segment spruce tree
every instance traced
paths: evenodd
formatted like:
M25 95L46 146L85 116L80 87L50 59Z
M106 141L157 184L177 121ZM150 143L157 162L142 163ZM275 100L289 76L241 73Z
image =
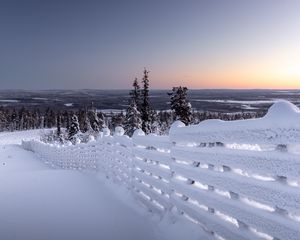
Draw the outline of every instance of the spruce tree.
M134 101L137 107L137 110L140 111L141 105L140 101L141 93L140 87L138 81L138 80L136 77L133 82L133 90L130 91L130 103L129 105Z
M142 125L142 129L146 134L150 133L151 129L151 121L150 116L151 112L149 97L149 80L148 76L149 72L145 69L143 73L144 73L144 75L142 81L143 86L142 95L141 111Z
M88 114L89 119L91 126L93 130L93 131L98 132L100 131L99 122L99 121L96 111L89 111Z
M179 86L180 87L173 87L172 91L173 92L169 94L171 97L171 110L173 110L175 112L176 120L179 120L188 125L191 123L192 119L191 104L188 102L187 97L187 89L188 88Z
M68 131L68 140L70 140L74 145L76 142L76 135L80 130L79 126L78 117L75 115L73 115L71 119L71 122L70 127Z
M125 134L129 135L127 136L132 136L135 130L137 129L141 129L142 125L141 115L139 111L136 103L134 99L133 100L132 98L131 103L126 112L125 122L124 124Z
M97 114L98 122L99 130L102 131L105 127L106 129L105 117L104 113L100 112L98 113Z
M85 110L84 115L84 120L82 130L83 133L91 133L93 130L91 126L90 121L88 117L88 113L86 108Z
M78 119L81 133L82 132L84 132L84 128L85 120L86 111L82 109L79 109L78 113L77 117L78 115Z
M122 112L113 115L111 119L111 125L112 129L111 129L114 133L115 128L119 126L120 127L124 127L124 126L125 117L123 111L120 111Z
M13 111L11 115L11 131L13 131L17 130L17 114L15 109L13 109Z
M57 122L56 120L57 124L57 133L56 131L57 138L61 144L62 142L63 144L63 138L61 128L61 116L59 111L57 114Z
M158 120L158 115L156 111L154 110L150 110L150 129L151 133L154 133L159 135L161 134L160 129L159 123Z
M132 136L134 131L141 128L142 127L142 123L141 116L139 109L140 97L140 86L139 86L137 78L133 81L133 89L130 91L129 96L130 94L129 106L127 109L124 124L125 134L129 135L127 136Z

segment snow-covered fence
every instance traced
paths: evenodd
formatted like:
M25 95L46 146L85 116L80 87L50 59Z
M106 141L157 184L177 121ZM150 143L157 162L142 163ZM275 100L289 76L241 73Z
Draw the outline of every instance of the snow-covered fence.
M167 136L160 136L150 135L144 136L138 132L133 137L133 145L132 150L133 154L132 163L132 188L136 196L147 206L150 211L163 215L171 209L170 195L171 191L170 186L171 173L170 168L170 152L171 144Z
M300 112L291 103L281 102L272 106L266 116L261 119L226 122L215 120L209 120L195 126L185 127L181 124L174 125L170 133L170 139L174 145L171 151L172 163L170 164L173 175L170 188L175 192L171 196L171 202L181 212L190 217L216 236L220 236L226 239L234 240L249 239L286 239L293 240L300 239L300 155L290 151L294 144L300 144Z
M109 136L102 138L99 142L103 147L103 151L99 152L98 159L98 163L99 167L106 176L111 179L115 182L120 184L124 184L127 188L131 188L131 179L132 157L132 151L131 147L132 145L132 141L129 137L121 135L116 135L114 136Z
M300 156L295 147L300 144L300 112L295 106L287 102L280 102L273 105L266 116L260 119L225 122L217 120L210 120L203 122L198 125L186 127L180 122L174 123L169 136L144 135L142 131L137 130L132 138L123 135L123 130L118 128L115 135L111 136L107 133L101 138L90 143L64 147L52 146L35 141L23 142L23 147L40 155L44 161L56 167L71 169L91 169L101 172L114 182L125 185L149 210L162 216L175 210L208 232L211 238L233 240L271 239L278 240L300 240Z
M82 144L77 145L63 146L48 144L34 140L29 141L22 141L22 145L24 149L31 151L35 153L48 165L54 168L70 169L75 170L82 170L86 169L93 170L97 170L98 166L97 162L98 162L96 153L99 146L92 142L84 145Z

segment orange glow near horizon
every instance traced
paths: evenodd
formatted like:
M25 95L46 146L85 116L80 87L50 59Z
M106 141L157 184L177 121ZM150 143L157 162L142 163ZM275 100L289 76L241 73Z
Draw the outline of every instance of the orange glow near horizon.
M204 69L192 67L184 71L186 75L180 74L180 68L171 76L166 73L162 74L165 80L164 82L161 81L154 84L167 88L178 85L184 85L191 89L219 88L220 89L224 88L231 89L300 89L300 56L298 57L289 56L284 58L278 56L274 56L270 59L263 58L255 61L253 58L251 62L238 63L234 64L231 63L227 65L225 64ZM159 75L155 77L159 80Z
M165 78L168 79L163 82L163 86L160 81L156 85L160 86L157 88L170 88L170 86L177 86L182 85L186 86L191 89L223 89L221 88L228 89L300 89L300 75L298 72L298 68L288 68L284 69L275 69L273 74L268 71L262 72L260 73L248 71L242 72L234 72L228 71L217 74L213 73L204 73L185 78L184 77L180 79L170 76Z

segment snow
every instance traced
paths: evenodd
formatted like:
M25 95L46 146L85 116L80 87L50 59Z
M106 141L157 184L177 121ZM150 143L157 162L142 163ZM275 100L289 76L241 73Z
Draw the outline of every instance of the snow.
M36 155L22 149L17 143L31 134L34 138L35 131L20 133L8 133L0 135L0 215L0 239L24 240L28 239L35 240L63 240L70 239L74 240L85 239L110 239L114 240L121 239L164 239L160 230L156 228L155 222L144 217L145 213L139 212L124 203L134 201L124 194L118 197L110 185L104 180L95 176L74 171L50 169L40 161ZM7 139L8 143L4 144Z
M1 99L0 102L11 103L16 103L21 102L19 100L9 99Z
M97 112L101 112L105 114L115 113L115 114L119 113L126 112L126 109L97 109Z
M274 121L282 123L283 119L285 124L291 127L295 126L299 126L300 124L299 119L300 121L300 112L299 108L295 105L287 101L278 101L270 107L267 114L264 118L266 121L270 121L274 122Z
M177 199L175 203L181 210L200 222L204 223L210 229L225 239L299 239L299 221L300 211L299 174L300 164L299 159L300 129L300 110L290 102L284 101L278 101L271 106L266 116L260 119L241 120L229 122L217 120L208 120L196 125L187 127L179 122L174 123L170 132L170 140L174 145L171 150L171 158L173 162L169 165L175 176L170 183L177 193L189 201ZM196 210L192 201L198 201L199 205L207 207L211 214L208 216L204 211ZM287 144L287 151L278 151L276 147L279 144ZM238 227L234 228L230 227L228 223L238 222ZM215 145L216 142L222 142L222 146ZM197 187L195 183L203 187Z
M22 140L33 140L31 139L39 140L42 133L48 130L30 130L26 131L21 132L23 133L17 132L1 132L0 135L0 146L2 145L17 144L21 144Z
M45 100L45 101L49 99L47 98L39 97L35 97L31 99L36 100Z
M19 145L21 139L38 138L38 131L18 133L4 133L0 135L0 195L0 223L0 239L97 239L198 239L202 240L215 239L239 240L278 239L299 240L300 200L299 158L300 130L300 110L294 105L284 100L274 103L264 118L227 122L216 120L208 120L193 126L187 126L178 121L173 124L169 136L146 135L140 130L136 130L132 138L123 135L125 131L119 126L112 137L107 129L97 140L88 143L68 146L49 145L36 140L24 142L21 146L36 153L23 151ZM278 144L286 144L288 148L284 151L278 151ZM13 231L16 225L19 231ZM61 169L82 170L73 171Z
M260 109L257 107L253 107L249 105L244 104L240 106L243 107L241 108L248 110Z
M73 103L65 103L64 105L67 107L72 107L73 105Z
M36 130L0 134L0 235L0 239L10 240L23 240L27 239L34 240L63 240L70 239L75 240L92 239L129 240L133 239L166 240L180 240L187 237L191 240L202 239L213 239L199 229L198 225L191 224L187 218L175 219L171 215L160 218L148 212L145 208L130 191L112 182L102 172L92 173L87 171L83 172L50 168L41 161L40 156L30 151L25 151L20 145L21 141L33 139L37 142L42 131ZM121 140L123 136L116 136Z
M278 101L272 105L264 118L232 121L224 121L215 119L203 121L200 124L187 127L182 126L178 127L176 122L170 129L170 137L175 141L181 142L186 141L186 143L217 142L238 143L253 144L251 143L258 144L264 143L267 141L271 144L285 144L286 142L298 144L300 143L300 110L293 104L287 101Z
M266 100L230 100L212 99L198 99L200 100L195 100L200 102L202 101L207 102L224 103L242 104L258 105L261 104L272 104L277 101L278 101L278 99Z

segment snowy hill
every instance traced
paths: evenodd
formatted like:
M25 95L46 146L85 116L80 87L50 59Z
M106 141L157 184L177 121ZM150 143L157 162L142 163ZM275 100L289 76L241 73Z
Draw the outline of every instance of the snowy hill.
M15 222L15 226L22 226L19 231L27 236L31 235L22 224L23 219L33 219L27 222L30 230L39 225L39 230L32 237L46 235L58 239L84 239L83 232L87 234L87 239L133 239L223 239L238 240L281 239L298 240L300 217L300 160L298 151L300 143L300 110L290 102L282 101L274 104L269 110L266 116L260 119L225 122L218 120L207 120L197 125L185 127L181 122L174 123L169 136L146 135L138 129L130 139L120 127L113 137L108 132L98 139L85 144L63 146L46 144L38 141L36 133L31 133L34 140L24 140L21 147L32 152L23 151L19 145L2 145L1 156L7 163L2 166L3 175L8 177L1 182L4 196L0 201L2 205L0 219L5 223L4 228L9 229L10 223ZM12 144L14 139L26 138L16 133L3 135ZM11 234L12 231L0 231L0 234ZM54 220L54 231L48 228ZM26 204L20 205L19 198ZM57 215L61 221L55 222ZM10 235L2 235L9 239ZM36 210L43 213L42 217ZM148 220L141 218L147 216ZM22 239L20 234L17 239Z

